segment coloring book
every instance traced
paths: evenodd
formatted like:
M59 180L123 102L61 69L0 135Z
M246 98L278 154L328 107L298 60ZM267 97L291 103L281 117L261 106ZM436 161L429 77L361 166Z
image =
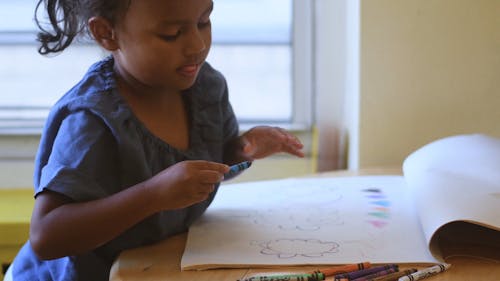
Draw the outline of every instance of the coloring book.
M296 178L222 185L214 201L203 216L191 226L181 264L182 270L193 269L345 264L367 261L374 263L435 263L453 255L471 255L500 260L500 140L482 135L460 135L439 140L425 146L410 155L403 163L403 175L373 176Z

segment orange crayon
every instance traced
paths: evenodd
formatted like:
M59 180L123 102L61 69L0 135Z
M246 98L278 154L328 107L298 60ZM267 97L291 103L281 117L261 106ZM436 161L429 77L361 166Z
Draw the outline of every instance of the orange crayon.
M371 266L370 262L362 262L364 263L351 264L347 265L337 266L330 268L321 269L314 272L319 272L324 274L326 276L331 276L344 273L370 268Z

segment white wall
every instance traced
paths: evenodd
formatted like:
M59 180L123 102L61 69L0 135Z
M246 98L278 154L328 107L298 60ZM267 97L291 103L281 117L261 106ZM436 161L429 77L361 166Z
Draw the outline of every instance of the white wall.
M359 161L359 167L400 165L405 156L419 147L435 139L450 135L481 132L500 137L500 0L361 0L360 102L359 125L359 158L351 161Z
M319 143L318 160L320 170L344 168L343 160L347 152L347 166L351 169L386 166L398 167L409 153L431 141L451 135L473 133L484 133L500 137L500 15L500 1L495 0L317 0L315 10L316 15L315 54L316 121L319 131Z

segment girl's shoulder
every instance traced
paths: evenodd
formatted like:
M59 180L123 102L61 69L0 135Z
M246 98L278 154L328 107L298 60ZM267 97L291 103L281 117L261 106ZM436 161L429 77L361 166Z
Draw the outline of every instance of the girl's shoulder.
M222 73L215 69L206 61L201 68L197 79L195 84L191 89L194 93L201 92L201 95L196 95L200 102L204 102L209 103L219 102L224 99L227 99L227 95L228 93L226 80Z
M122 115L128 115L130 114L124 105L124 101L117 92L117 86L113 71L113 59L109 57L92 65L80 81L77 83L56 102L52 108L49 117L52 115L66 115L74 112L85 111L92 114L100 116L102 118L111 118L115 119Z
M197 81L199 83L203 83L201 84L208 83L214 83L212 82L221 83L225 83L225 78L222 73L217 70L211 66L208 62L204 62L204 63L201 68L200 71Z
M56 104L56 106L67 105L71 104L76 107L79 104L88 104L93 105L97 102L113 101L117 100L117 96L112 94L117 90L116 82L113 71L113 61L110 57L96 63L91 66L81 80L77 83L65 94L61 98Z

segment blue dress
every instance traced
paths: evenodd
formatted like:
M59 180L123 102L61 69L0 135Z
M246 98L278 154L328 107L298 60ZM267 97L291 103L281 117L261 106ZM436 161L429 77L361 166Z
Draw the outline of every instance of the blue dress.
M35 196L45 189L60 193L78 202L106 197L146 180L175 163L186 160L202 159L223 163L229 142L238 136L238 125L229 101L226 83L223 76L206 63L202 67L195 84L182 95L189 109L190 135L188 151L180 151L156 137L140 122L117 91L113 70L114 61L111 57L93 65L81 81L59 100L50 112L35 162L34 180ZM110 268L114 259L123 250L157 242L170 236L187 230L190 224L204 212L215 196L216 190L207 200L183 209L161 212L147 218L99 248L85 254L44 261L38 259L27 241L15 259L12 266L14 280L76 280L93 281L108 280Z

